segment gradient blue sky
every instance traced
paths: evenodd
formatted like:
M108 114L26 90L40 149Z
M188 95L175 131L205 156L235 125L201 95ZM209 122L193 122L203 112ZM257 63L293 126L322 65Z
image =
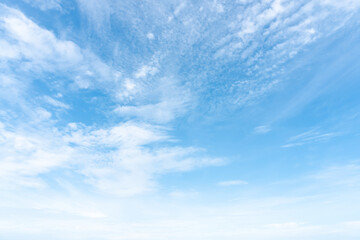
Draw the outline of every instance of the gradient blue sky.
M73 240L200 240L353 240L360 238L360 0L264 0L210 1L172 0L167 1L67 0L0 0L0 239Z

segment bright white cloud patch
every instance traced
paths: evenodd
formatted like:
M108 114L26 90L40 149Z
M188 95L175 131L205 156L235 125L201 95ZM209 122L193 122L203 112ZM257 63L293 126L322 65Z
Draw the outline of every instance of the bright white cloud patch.
M10 60L20 60L22 59L30 61L30 65L25 65L24 68L30 67L41 70L54 70L54 67L59 68L65 68L77 63L83 59L79 48L73 42L59 40L49 31L41 28L33 22L25 17L21 12L7 7L3 5L0 5L0 10L2 13L0 20L0 27L3 31L2 34L4 46L8 49L3 57L7 57Z
M154 38L154 34L153 33L149 33L146 35L149 40L153 40Z

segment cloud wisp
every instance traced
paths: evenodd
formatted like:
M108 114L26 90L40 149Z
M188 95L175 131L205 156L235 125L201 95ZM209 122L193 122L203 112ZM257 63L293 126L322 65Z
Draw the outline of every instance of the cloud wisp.
M334 132L321 133L321 132L314 130L310 130L292 137L287 141L289 142L281 147L286 148L300 146L307 144L311 144L325 142L331 139L340 135L340 133Z

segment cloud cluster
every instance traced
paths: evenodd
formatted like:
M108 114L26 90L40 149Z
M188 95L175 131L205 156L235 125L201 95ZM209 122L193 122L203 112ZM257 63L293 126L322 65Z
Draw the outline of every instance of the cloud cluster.
M109 66L89 51L82 49L74 42L60 39L53 33L40 27L19 11L0 4L0 35L1 47L0 56L3 63L0 67L3 71L1 78L1 103L4 107L1 113L2 120L0 132L1 148L0 175L2 186L6 188L10 186L25 187L46 188L52 176L56 175L58 179L63 179L70 175L77 177L84 183L89 184L101 191L124 196L128 196L156 189L156 178L165 173L191 170L200 167L222 163L221 159L207 157L201 148L178 146L169 134L172 129L154 123L167 123L183 112L188 100L186 90L170 78L164 77L157 81L158 86L151 89L146 83L159 72L155 62L144 65L126 78L118 71ZM64 100L71 94L77 94L83 90L99 90L110 99L114 106L127 103L116 108L116 114L135 118L140 121L123 120L110 126L102 127L95 124L69 123L63 117L68 111L79 111ZM54 74L62 77L63 81L45 82L55 90L53 94L36 96L33 91L37 84L34 79L34 74L45 77ZM83 102L87 107L90 103Z
M75 124L70 124L65 132L60 132L55 129L36 130L33 134L26 131L15 131L7 128L2 124L0 130L1 149L0 176L3 187L14 185L33 187L46 187L46 182L41 176L50 174L54 171L70 171L84 179L84 181L93 185L99 189L108 193L126 196L142 193L156 188L155 181L156 177L169 172L186 171L205 166L222 164L222 159L207 158L201 149L168 145L156 147L150 145L156 143L168 143L171 139L166 130L157 126L130 122L126 122L107 129L95 129ZM67 177L61 175L57 178Z

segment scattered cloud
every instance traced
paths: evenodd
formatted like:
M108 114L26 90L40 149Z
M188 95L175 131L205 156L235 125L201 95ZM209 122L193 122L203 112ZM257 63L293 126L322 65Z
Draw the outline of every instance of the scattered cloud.
M128 122L106 129L94 129L79 124L71 123L65 133L44 130L40 133L15 132L7 129L3 123L0 130L1 150L1 168L0 175L4 187L15 185L34 187L46 187L46 182L39 176L48 174L52 171L63 169L77 169L79 176L83 178L85 183L89 183L100 190L113 194L124 196L128 196L142 193L156 189L156 177L165 173L187 171L197 168L213 165L222 164L222 159L210 158L206 157L201 149L189 147L168 146L160 147L150 147L149 144L160 142L169 142L170 138L163 127L146 124Z
M20 11L7 7L4 5L0 5L0 10L3 13L0 18L0 29L2 30L0 37L7 48L6 55L2 54L3 57L9 61L20 60L26 60L30 62L19 66L25 70L31 67L35 70L47 71L51 70L69 68L73 65L79 63L83 58L81 51L77 45L70 41L64 41L56 38L53 33L40 27L23 15Z
M72 156L73 150L55 138L51 136L52 134L43 132L38 135L24 132L14 131L8 130L3 123L0 129L1 155L1 159L0 163L1 167L0 173L1 185L7 187L14 185L18 185L30 187L42 187L44 184L39 175L47 173L57 168L57 169L62 167L69 162ZM49 113L44 110L39 109L37 114L42 118L47 119Z
M314 130L310 130L310 131L305 132L298 135L294 136L289 139L287 144L286 144L281 147L287 148L291 147L300 146L307 144L319 143L320 142L325 142L331 139L340 135L339 133L335 132L322 133L318 131Z
M26 2L32 5L33 6L38 7L42 10L44 11L49 10L60 10L62 9L61 4L61 0L23 0Z
M153 40L154 38L154 34L150 32L150 34L149 32L146 36L149 40Z
M157 68L152 66L145 65L143 66L135 73L135 77L138 78L143 78L148 76L149 75L153 75L157 73L158 71L158 69Z
M258 126L254 128L254 132L257 134L265 134L271 131L271 127L267 125L260 125L262 126Z
M340 186L344 188L347 187L354 187L359 186L360 180L360 166L358 161L354 161L354 162L342 165L336 165L330 166L317 173L310 176L310 178L315 179L320 182L324 185L331 186Z
M242 185L247 185L248 183L248 182L240 180L229 180L231 181L226 181L218 182L217 185L227 187L227 186Z
M71 107L67 104L64 103L60 101L55 99L48 96L44 96L43 98L45 102L46 102L51 105L55 107L66 109L70 109Z

